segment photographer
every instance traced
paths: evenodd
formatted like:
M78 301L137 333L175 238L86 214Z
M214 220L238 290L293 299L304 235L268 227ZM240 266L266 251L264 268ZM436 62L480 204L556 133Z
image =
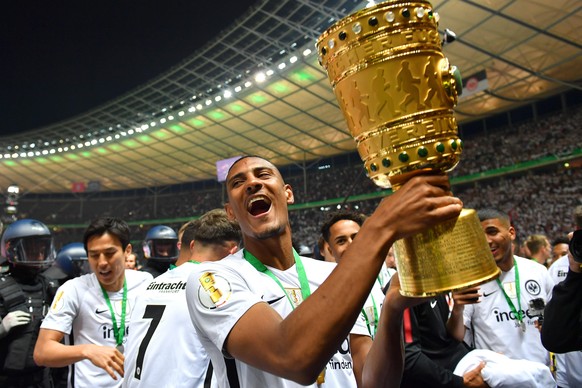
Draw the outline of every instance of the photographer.
M577 228L570 240L569 270L564 281L554 286L552 298L546 307L544 323L542 327L542 342L545 348L556 353L563 353L573 351L582 350L582 244L582 206L577 206L575 216Z

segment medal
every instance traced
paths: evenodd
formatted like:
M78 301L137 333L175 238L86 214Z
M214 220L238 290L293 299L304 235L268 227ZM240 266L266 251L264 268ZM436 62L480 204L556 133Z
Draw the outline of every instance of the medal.
M524 321L523 320L523 319L519 321L519 324L522 331L523 332L525 333L526 329L526 325Z
M120 345L117 345L116 348L119 352L123 354L124 352L124 347L121 343Z

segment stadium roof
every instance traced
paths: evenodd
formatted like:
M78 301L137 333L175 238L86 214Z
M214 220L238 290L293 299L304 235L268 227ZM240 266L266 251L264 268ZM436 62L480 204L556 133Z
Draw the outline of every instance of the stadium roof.
M297 164L355 150L355 144L348 133L326 75L319 65L314 44L319 35L334 22L349 14L361 2L336 0L261 0L230 27L182 62L152 81L93 110L56 124L19 134L0 138L0 190L17 183L23 192L42 193L70 192L74 182L99 182L101 191L158 186L216 178L215 161L244 154L260 154L280 165ZM456 110L460 122L487 116L570 89L582 90L582 4L577 0L534 1L501 0L484 3L479 1L436 0L432 2L434 10L440 14L440 30L447 28L456 33L457 41L444 47L445 55L468 76L485 70L489 88L460 100ZM255 77L259 74L266 78L261 82Z

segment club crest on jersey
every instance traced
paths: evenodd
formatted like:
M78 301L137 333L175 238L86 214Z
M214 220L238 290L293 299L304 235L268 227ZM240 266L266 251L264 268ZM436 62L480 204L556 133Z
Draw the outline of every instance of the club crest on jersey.
M58 312L63 307L64 303L63 299L64 291L60 290L55 297L51 306L51 310L55 312Z
M199 278L200 285L198 289L198 299L203 306L209 309L214 309L223 305L228 301L232 293L232 289L230 283L223 277L215 273L205 272Z
M533 296L538 296L541 292L541 287L537 281L533 280L528 280L525 284L525 288L528 293Z

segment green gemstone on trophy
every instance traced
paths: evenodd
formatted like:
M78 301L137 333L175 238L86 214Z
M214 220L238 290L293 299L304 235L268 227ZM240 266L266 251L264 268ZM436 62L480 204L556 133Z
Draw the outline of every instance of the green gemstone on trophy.
M426 157L428 154L428 149L427 151L426 147L423 146L418 149L418 155L421 157Z
M451 143L451 147L453 151L457 151L456 150L458 146L457 142L454 139Z
M442 153L444 153L445 149L445 148L444 144L439 142L439 143L436 144L436 148L437 152Z
M405 152L403 152L398 156L399 160L403 163L406 163L409 159L409 155Z
M374 163L373 162L370 166L370 168L372 172L376 172L378 170L378 166Z
M390 167L391 163L390 159L388 158L384 158L382 161L382 165L387 168Z
M406 18L409 18L410 16L410 12L408 8L404 8L402 11L402 15Z

